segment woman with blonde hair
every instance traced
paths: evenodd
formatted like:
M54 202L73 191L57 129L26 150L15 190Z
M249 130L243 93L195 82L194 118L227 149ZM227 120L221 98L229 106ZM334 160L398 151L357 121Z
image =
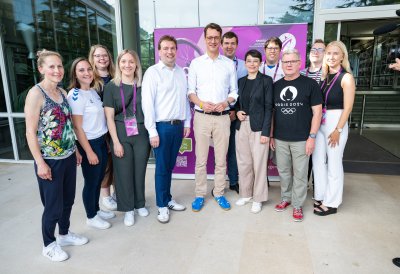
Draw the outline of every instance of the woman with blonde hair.
M113 80L105 86L104 99L104 104L107 123L111 139L111 147L113 160L118 211L125 211L124 224L131 227L134 223L134 209L136 209L139 215L144 217L148 216L149 212L145 207L145 178L147 163L150 151L149 135L144 125L144 116L141 104L141 93L142 71L140 61L136 51L125 49L117 57L115 76Z
M315 192L314 213L320 216L324 216L337 213L337 209L342 202L344 178L343 164L342 161L344 151L348 136L348 119L353 107L355 92L355 82L351 72L346 46L340 41L333 41L327 45L324 58L321 89L324 101L323 106L323 115L320 128L316 136L315 149L313 153L313 165Z
M91 46L89 54L89 61L93 69L94 80L100 84L95 87L101 98L103 98L104 86L110 82L113 77L115 73L115 69L112 57L110 51L104 46L99 44ZM115 190L112 196L110 188L114 181L112 159L110 150L108 150L108 160L105 174L104 179L101 186L102 202L103 206L110 210L116 210L117 208ZM107 134L107 142L109 145L110 138Z
M44 243L42 253L47 258L53 261L65 261L70 256L60 247L68 245L82 245L88 242L87 238L69 231L71 210L74 203L76 186L76 165L81 163L80 155L75 154L76 148L71 116L71 109L68 103L66 91L58 87L64 76L64 71L61 54L53 51L43 50L37 53L37 65L42 78L41 82L30 89L25 102L26 134L28 145L34 159L34 165L39 187L41 200L44 207L42 218L42 234ZM55 237L55 230L58 223L59 236Z
M107 220L116 216L113 212L100 210L99 205L99 200L101 183L104 177L107 161L107 146L105 137L108 131L102 101L95 88L100 83L94 79L92 67L87 59L80 57L73 61L70 72L70 83L68 97L68 101L72 109L72 116L75 133L77 137L77 146L79 151L82 156L82 171L84 179L84 185L82 193L82 198L87 217L86 222L88 226L100 229L106 229L112 226Z

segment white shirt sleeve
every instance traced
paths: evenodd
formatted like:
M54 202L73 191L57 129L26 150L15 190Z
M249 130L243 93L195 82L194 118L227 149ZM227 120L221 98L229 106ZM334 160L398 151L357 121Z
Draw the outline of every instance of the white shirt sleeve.
M230 87L228 97L234 98L235 100L236 101L238 97L238 88L237 84L238 82L237 75L235 67L235 65L232 65L231 69L230 67Z
M75 115L83 115L84 113L85 108L86 104L86 98L76 89L71 89L68 94L67 99L68 103L70 106L72 110L72 114Z
M188 95L192 94L196 94L197 78L196 71L196 67L195 60L192 60L192 61L189 68L188 81Z
M158 133L156 127L156 115L154 106L156 93L157 89L157 82L154 74L152 68L149 68L144 75L142 83L142 107L144 115L144 122L145 126L149 133L150 138L158 136Z

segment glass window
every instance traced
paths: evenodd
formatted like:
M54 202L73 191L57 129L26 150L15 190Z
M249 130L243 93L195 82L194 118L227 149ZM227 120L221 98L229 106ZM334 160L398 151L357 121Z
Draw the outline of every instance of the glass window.
M87 56L91 44L101 43L107 46L112 53L116 44L114 7L110 6L111 1L85 1L85 3L73 0L64 1L58 0L15 0L11 1L0 1L0 23L3 27L4 41L4 54L13 112L22 112L27 92L32 86L41 80L36 65L36 53L38 49L58 50L63 57L65 69L65 76L62 85L66 87L69 81L68 70L73 60L80 56ZM2 100L4 96L0 94L0 111L2 111ZM98 15L101 10L101 16Z
M16 138L19 157L20 160L33 160L33 158L28 146L27 141L25 135L26 128L25 119L23 118L14 118L13 121L14 121L14 125Z
M3 80L0 85L0 112L7 112L7 110L5 100L5 96L3 84ZM0 70L0 79L2 79L2 75Z
M368 1L362 0L321 0L321 8L324 9L343 8L358 7L375 6L384 5L399 4L400 0L372 0Z
M222 26L231 26L252 25L257 24L258 16L258 0L248 0L244 2L243 0L221 0L217 1L211 0L203 0L199 2L200 24L201 26L205 26L209 23L213 22L217 23Z
M277 1L265 0L264 21L265 24L295 23L306 23L304 22L313 23L314 5L314 0L285 0Z
M155 1L156 19L156 28L175 27L189 27L198 26L198 0L169 0L167 1ZM153 1L147 1L151 3ZM216 0L215 3L219 3Z
M9 125L8 118L0 118L0 158L3 159L14 159L10 130Z
M339 23L326 23L325 25L325 29L324 40L327 45L329 42L337 40L338 24Z

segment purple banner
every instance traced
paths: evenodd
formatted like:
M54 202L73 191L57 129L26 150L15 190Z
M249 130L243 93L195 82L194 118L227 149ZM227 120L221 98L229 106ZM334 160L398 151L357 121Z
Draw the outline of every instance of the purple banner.
M279 37L283 44L282 51L288 48L295 48L300 52L302 63L301 69L305 67L306 53L307 29L307 24L284 24L280 25L246 26L232 27L223 27L223 33L230 31L235 32L239 39L238 48L235 55L242 60L246 52L250 49L256 49L263 54L263 60L265 60L264 43L270 37L275 36ZM192 59L193 59L206 53L206 46L203 32L203 28L197 28L156 29L154 33L154 44L157 45L160 37L167 34L173 36L177 39L178 45L177 58L176 63L183 68L187 74ZM189 138L185 138L182 144L180 152L178 155L176 165L173 172L176 178L180 175L192 175L187 177L194 178L195 168L195 142L192 125L192 131ZM207 173L210 175L214 174L214 153L212 140L210 140L210 148L207 166ZM268 165L268 176L279 176L276 168L271 161ZM156 63L159 59L156 45L155 50ZM192 116L194 114L192 109Z

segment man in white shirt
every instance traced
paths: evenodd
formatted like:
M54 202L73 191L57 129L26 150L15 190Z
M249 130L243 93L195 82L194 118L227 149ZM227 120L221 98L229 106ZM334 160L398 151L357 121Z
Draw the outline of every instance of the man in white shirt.
M237 96L237 79L234 62L228 58L219 54L219 50L221 43L222 30L220 26L214 23L210 23L204 29L204 33L207 51L205 54L192 60L189 70L188 83L188 94L189 98L195 105L194 125L196 160L196 166L195 170L196 182L195 193L196 197L192 204L192 210L196 212L201 210L204 205L204 197L207 191L207 174L206 167L210 142L210 136L213 140L215 157L215 177L214 175L215 186L213 192L215 199L221 208L228 211L231 207L224 195L226 167L226 156L228 148L230 132L230 123L229 112L230 106L236 102Z
M265 42L264 47L266 59L260 67L260 72L273 78L273 82L275 82L284 77L284 73L282 69L282 65L280 61L280 56L282 48L282 44L281 40L277 37L271 37Z
M229 188L239 193L238 174L238 169L237 164L235 144L236 122L236 114L232 106L229 114L231 122L230 131L230 136L228 149L227 160L228 175L229 181ZM236 52L238 45L238 37L234 32L230 31L225 33L222 37L222 47L224 55L225 56L234 61L234 63L238 80L243 77L247 75L247 71L244 60L238 59L236 56Z
M145 121L145 126L149 133L150 143L154 150L156 161L155 178L156 200L158 208L158 220L162 223L167 223L169 220L169 209L180 211L185 210L185 206L178 204L172 197L170 192L172 171L175 165L179 149L181 145L183 136L188 137L190 133L190 122L191 118L190 105L187 96L187 85L185 72L176 63L177 42L175 38L166 34L159 39L158 47L160 62L148 68L144 76L142 86L142 105Z

